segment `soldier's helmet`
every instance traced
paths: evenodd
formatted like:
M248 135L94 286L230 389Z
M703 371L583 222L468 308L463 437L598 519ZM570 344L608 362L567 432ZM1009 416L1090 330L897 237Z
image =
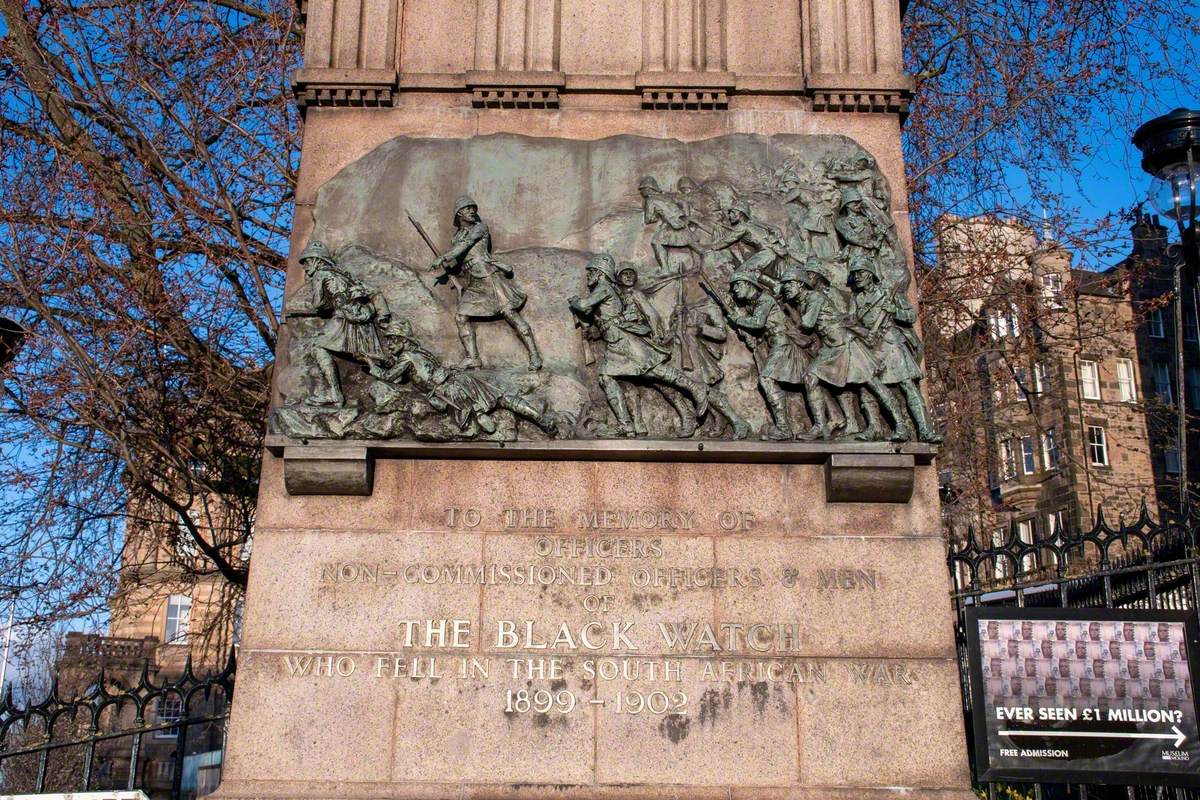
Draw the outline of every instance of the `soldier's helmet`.
M461 211L467 208L477 208L477 204L470 196L462 195L456 199L453 213L456 218Z
M614 258L608 254L599 254L592 257L587 264L587 270L599 273L611 283L616 283L616 263Z
M639 192L650 190L657 192L661 192L660 186L654 177L650 176L644 176L639 180L638 187Z
M877 282L882 280L877 264L868 256L864 254L856 254L850 258L848 270L851 275L856 272L866 272L873 276Z
M818 257L810 257L805 265L803 281L806 285L813 286L811 276L818 275L824 278L826 282L832 284L833 280L832 276L827 266Z
M751 215L749 205L747 201L740 199L736 199L726 205L723 210L730 211L734 211L740 213L745 219L749 219Z
M688 176L684 176L679 178L676 184L676 191L682 193L691 193L699 190L699 185L695 180Z
M797 265L793 265L785 269L778 279L781 284L791 281L796 282L804 282L804 277L805 269Z
M841 200L841 204L843 207L855 202L860 202L864 199L861 193L857 188L848 188L842 191Z
M631 263L625 262L620 265L620 269L616 273L616 277L618 281L622 286L631 287L636 286L639 276L637 266Z
M382 326L381 331L385 336L399 338L409 338L412 334L412 325L406 320L394 318L386 324Z
M307 261L321 261L330 265L334 265L335 261L332 253L324 243L318 240L311 240L301 253L298 260L303 264Z
M729 284L731 287L737 283L742 282L749 283L759 288L763 288L763 284L760 280L758 275L750 271L736 270L730 275Z

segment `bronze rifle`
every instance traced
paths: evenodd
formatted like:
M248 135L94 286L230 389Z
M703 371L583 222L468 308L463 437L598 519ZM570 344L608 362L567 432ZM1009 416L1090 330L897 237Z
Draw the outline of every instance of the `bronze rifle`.
M749 351L756 368L761 369L757 352L757 342L748 333L735 324L733 313L724 299L704 280L699 280L699 286L716 304L739 339Z

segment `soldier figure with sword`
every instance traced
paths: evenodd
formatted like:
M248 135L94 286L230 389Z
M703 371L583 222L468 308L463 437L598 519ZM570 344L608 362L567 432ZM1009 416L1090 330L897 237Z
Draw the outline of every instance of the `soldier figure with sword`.
M469 197L463 196L457 199L454 209L454 232L450 249L440 254L432 241L410 214L410 220L437 256L430 269L442 270L459 292L456 310L456 325L466 356L458 365L466 370L482 366L478 350L475 328L477 322L503 318L514 330L527 350L530 370L540 370L543 362L531 327L520 312L528 296L510 282L513 272L511 266L492 257L489 227L479 216L476 202ZM463 275L465 285L460 286L454 276L455 272Z

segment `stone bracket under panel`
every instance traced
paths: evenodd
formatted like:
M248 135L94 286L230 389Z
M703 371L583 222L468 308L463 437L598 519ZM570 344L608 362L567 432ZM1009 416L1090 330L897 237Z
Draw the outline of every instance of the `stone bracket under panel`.
M501 460L629 461L646 462L824 464L827 502L907 503L913 495L916 465L931 464L938 447L919 443L833 443L736 441L561 440L537 442L362 442L310 443L273 435L266 438L267 449L284 460L284 485L290 495L371 495L374 458L478 459Z
M372 493L373 483L374 459L366 447L339 444L319 447L290 446L282 448L285 488L290 495L342 495L367 496Z
M906 503L910 501L914 490L916 461L914 455L901 453L889 454L868 454L836 453L830 455L825 464L826 501L830 503Z

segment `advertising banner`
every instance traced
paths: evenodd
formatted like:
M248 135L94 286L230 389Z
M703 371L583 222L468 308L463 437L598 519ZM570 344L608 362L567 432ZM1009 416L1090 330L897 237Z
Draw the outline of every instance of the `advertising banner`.
M1200 733L1195 686L1200 645L1194 612L1105 609L1039 609L1005 607L970 609L966 617L975 749L975 770L980 781L1010 780L1083 783L1200 785Z

